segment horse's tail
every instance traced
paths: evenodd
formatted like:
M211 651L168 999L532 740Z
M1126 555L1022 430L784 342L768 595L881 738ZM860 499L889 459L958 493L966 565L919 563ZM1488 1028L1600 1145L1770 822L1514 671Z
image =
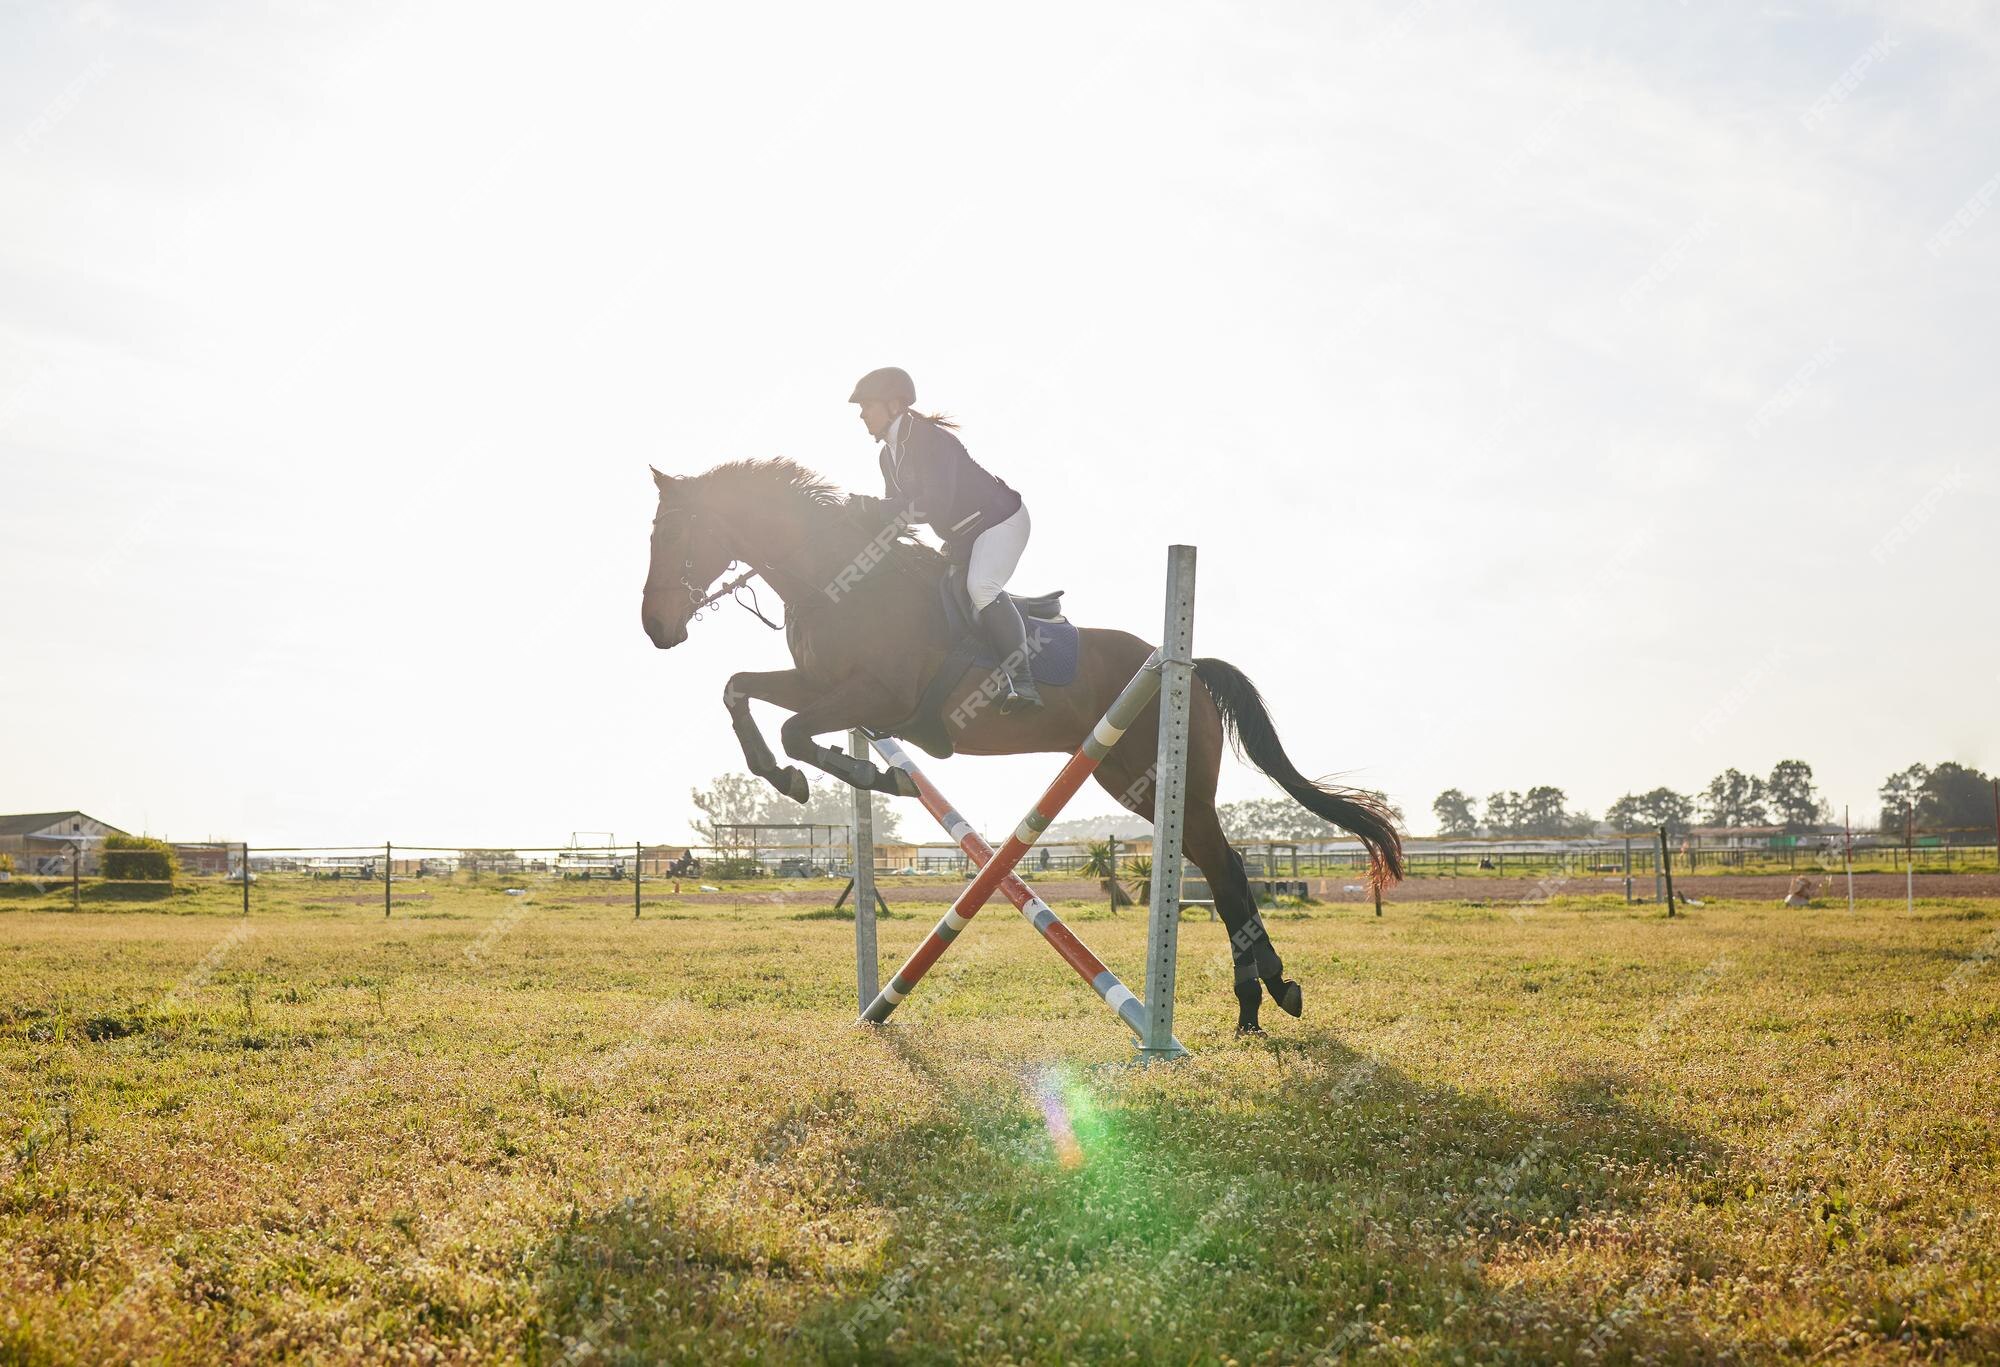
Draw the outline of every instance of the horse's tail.
M1392 810L1379 794L1309 780L1296 769L1281 745L1271 717L1254 683L1236 667L1221 659L1210 657L1194 661L1194 673L1212 695L1220 713L1225 734L1238 754L1247 758L1308 810L1357 836L1369 852L1371 877L1380 882L1394 882L1404 875L1401 841Z

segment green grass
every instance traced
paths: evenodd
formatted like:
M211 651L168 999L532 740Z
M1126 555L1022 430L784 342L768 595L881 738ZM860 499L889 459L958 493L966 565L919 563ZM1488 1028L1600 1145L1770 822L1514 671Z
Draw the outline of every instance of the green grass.
M649 888L644 920L550 884L513 899L490 887L426 884L387 921L350 886L266 879L247 922L230 915L240 891L211 885L148 904L67 904L67 887L0 904L0 1363L396 1358L412 1360L938 1362L1977 1360L2000 1354L2000 958L2000 902L1961 899L1788 913L1763 904L1710 904L1675 917L1595 898L1524 907L1299 908L1271 913L1271 933L1306 990L1307 1016L1237 1042L1222 930L1196 915L1183 926L1179 1031L1197 1057L1173 1068L1131 1069L1125 1031L1004 905L984 913L885 1030L855 1030L851 925L795 906L678 907ZM1081 909L1072 923L1136 987L1144 916ZM910 949L930 913L884 923L885 961Z

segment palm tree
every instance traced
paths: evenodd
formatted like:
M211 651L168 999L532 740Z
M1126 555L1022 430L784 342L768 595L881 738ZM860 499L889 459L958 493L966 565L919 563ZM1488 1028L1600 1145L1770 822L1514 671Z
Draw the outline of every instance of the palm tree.
M1135 882L1133 897L1137 903L1151 905L1151 886L1153 875L1153 862L1150 857L1136 856L1127 861L1125 868L1127 877Z
M1100 878L1100 887L1109 893L1113 910L1131 904L1131 899L1118 884L1115 841L1107 839L1100 841L1088 841L1085 846L1085 859L1082 872Z

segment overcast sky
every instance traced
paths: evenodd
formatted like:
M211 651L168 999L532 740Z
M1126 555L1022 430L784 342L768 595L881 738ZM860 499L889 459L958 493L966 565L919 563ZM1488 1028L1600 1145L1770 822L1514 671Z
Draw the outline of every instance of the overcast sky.
M1066 587L1075 620L1157 634L1167 543L1201 546L1196 651L1230 658L1261 684L1299 767L1387 789L1423 833L1436 792L1555 785L1596 813L1624 792L1805 758L1833 802L1869 812L1881 777L1914 760L2000 764L1995 418L2000 415L2000 19L1984 4L1898 4L675 6L28 3L0 17L0 811L79 807L127 829L264 842L560 842L579 829L666 840L687 830L689 787L742 765L719 696L732 669L784 667L781 640L733 609L662 654L637 622L654 494L648 473L784 453L856 489L875 486L874 448L843 399L859 372L899 363L1031 507L1036 531L1015 587ZM940 763L938 780L989 833L1011 826L1057 765L1047 756ZM1254 770L1231 767L1224 799L1273 795Z

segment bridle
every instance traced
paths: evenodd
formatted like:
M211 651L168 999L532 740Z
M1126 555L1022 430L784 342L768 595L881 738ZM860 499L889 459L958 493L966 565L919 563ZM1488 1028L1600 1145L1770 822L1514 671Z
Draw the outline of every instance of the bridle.
M691 553L693 546L694 523L699 514L691 508L687 511L689 556L684 559L677 580L692 605L688 621L690 626L701 619L703 611L727 595L771 630L783 630L782 626L770 620L762 611L751 580L764 571L764 567L750 561L732 558L724 568L724 574L739 563L746 566L741 574L724 582L705 594L689 580L693 567ZM751 598L746 603L741 595L747 589Z

